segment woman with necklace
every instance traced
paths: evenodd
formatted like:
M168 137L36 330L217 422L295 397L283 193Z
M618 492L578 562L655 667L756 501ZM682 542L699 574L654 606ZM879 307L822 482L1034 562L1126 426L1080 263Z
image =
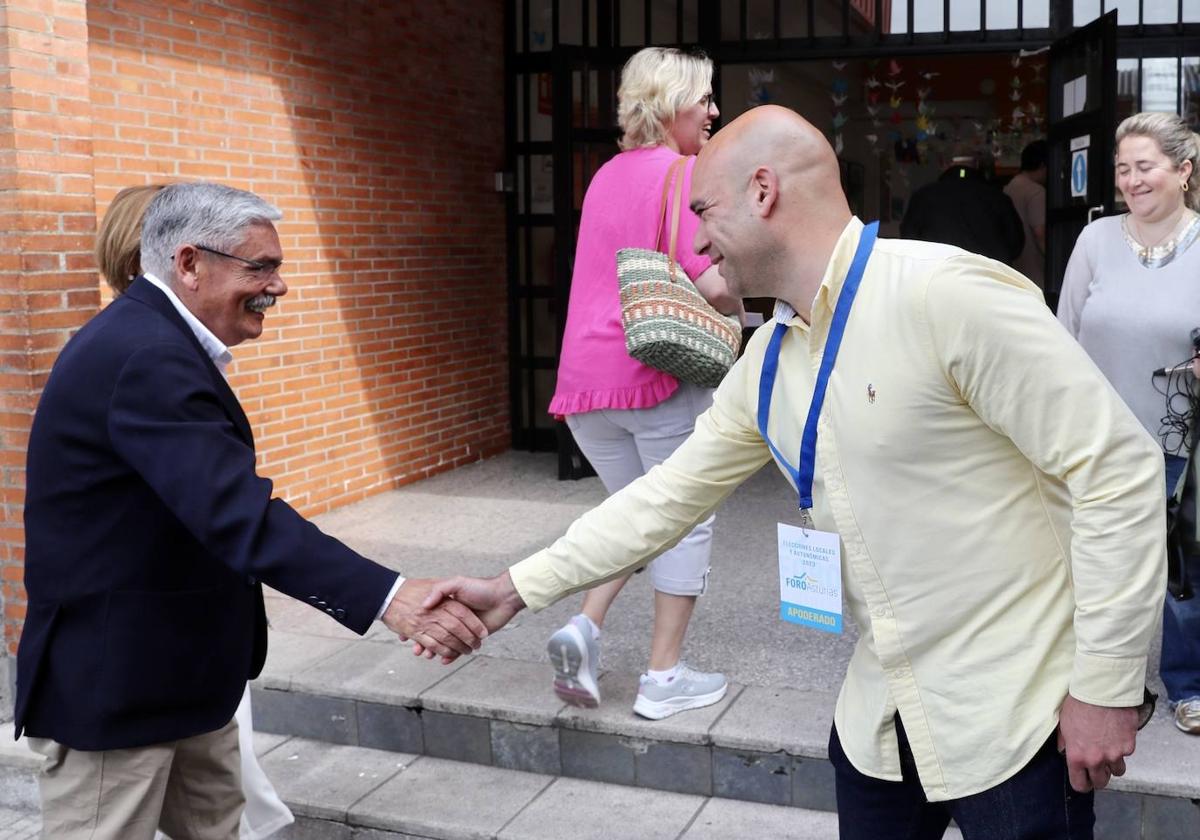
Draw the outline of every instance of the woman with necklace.
M1200 200L1200 140L1175 113L1143 112L1126 119L1117 127L1116 181L1129 213L1101 219L1087 226L1077 240L1063 280L1057 317L1078 340L1153 437L1164 442L1167 495L1173 493L1186 464L1186 435L1163 435L1164 397L1151 376L1156 369L1173 367L1193 355L1189 332L1200 325ZM1178 729L1200 736L1200 596L1178 602L1168 594L1164 611L1161 673ZM1200 557L1189 558L1188 578L1200 581Z

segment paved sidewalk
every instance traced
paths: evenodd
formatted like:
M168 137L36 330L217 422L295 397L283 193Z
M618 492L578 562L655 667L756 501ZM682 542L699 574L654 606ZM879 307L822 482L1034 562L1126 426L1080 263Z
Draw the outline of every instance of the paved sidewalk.
M14 810L0 807L0 840L36 840L40 835L42 825L40 814Z

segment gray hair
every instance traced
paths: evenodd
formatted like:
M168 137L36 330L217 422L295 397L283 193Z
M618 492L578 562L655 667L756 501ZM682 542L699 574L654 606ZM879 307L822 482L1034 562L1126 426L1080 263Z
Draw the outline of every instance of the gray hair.
M177 248L184 244L201 245L228 252L237 247L244 240L248 226L258 223L271 223L283 217L279 209L252 193L216 183L197 182L172 184L161 190L149 204L142 223L141 244L141 262L143 270L171 285L174 277L172 258Z
M1192 170L1187 181L1188 187L1184 197L1186 206L1194 210L1200 209L1200 136L1193 132L1178 114L1167 112L1141 112L1124 119L1116 129L1115 142L1118 147L1123 139L1130 136L1148 137L1156 142L1162 152L1178 170L1186 160L1191 162Z

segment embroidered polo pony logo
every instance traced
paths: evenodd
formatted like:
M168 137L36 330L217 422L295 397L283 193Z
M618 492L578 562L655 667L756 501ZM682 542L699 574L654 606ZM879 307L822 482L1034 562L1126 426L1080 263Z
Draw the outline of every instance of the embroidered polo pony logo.
M867 386L867 392L868 402L873 405L876 401L876 392L872 384L869 383Z

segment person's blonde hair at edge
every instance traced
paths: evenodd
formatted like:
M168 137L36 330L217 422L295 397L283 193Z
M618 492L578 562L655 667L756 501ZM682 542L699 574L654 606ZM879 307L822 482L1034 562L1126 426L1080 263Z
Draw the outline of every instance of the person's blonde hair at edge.
M623 67L618 95L618 122L623 133L618 145L623 151L662 145L679 110L698 103L708 93L711 86L713 67L711 60L701 53L686 53L675 48L648 47L634 54Z
M1187 182L1188 188L1184 195L1185 206L1192 210L1200 210L1200 136L1191 130L1179 115L1168 112L1141 112L1124 119L1117 128L1115 140L1118 147L1123 139L1132 136L1148 137L1156 142L1164 155L1170 160L1177 170L1186 161L1191 161L1192 169Z
M99 271L116 296L123 294L140 271L140 240L143 216L151 200L166 185L152 184L125 188L117 193L107 210L97 233L95 254Z

